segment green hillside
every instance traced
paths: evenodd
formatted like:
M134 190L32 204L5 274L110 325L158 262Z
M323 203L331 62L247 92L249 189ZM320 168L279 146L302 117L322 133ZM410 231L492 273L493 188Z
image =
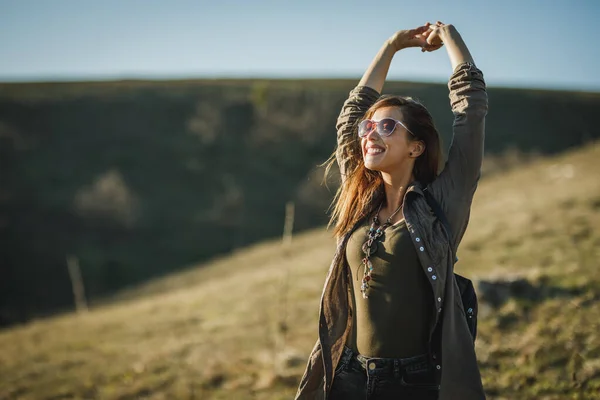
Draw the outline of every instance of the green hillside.
M286 201L296 201L296 232L324 225L331 193L318 185L321 178L315 168L326 159L335 146L334 124L339 108L355 81L301 80L294 81L206 80L202 81L0 84L0 159L2 192L0 196L0 240L2 247L0 290L0 326L63 310L72 310L72 293L66 263L67 256L79 259L87 295L92 305L115 291L281 234ZM600 94L502 89L489 89L490 113L487 122L487 160L506 151L547 154L583 144L600 136L596 121ZM386 91L420 98L431 110L448 145L452 120L445 85L394 82L386 86Z
M0 331L0 399L55 399L59 398L114 399L291 399L316 336L319 296L335 245L330 234L321 228L295 235L291 247L285 252L279 240L267 241L122 294L122 301L96 308L84 315L64 315ZM527 166L483 178L475 198L470 225L459 249L458 271L477 281L519 276L535 288L535 296L514 296L496 309L483 301L476 347L489 399L525 400L600 399L600 178L600 143L596 142L581 149L537 161Z

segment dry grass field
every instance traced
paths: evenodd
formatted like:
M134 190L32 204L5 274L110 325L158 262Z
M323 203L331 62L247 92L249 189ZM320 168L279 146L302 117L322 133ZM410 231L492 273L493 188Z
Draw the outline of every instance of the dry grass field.
M322 228L294 236L292 247L285 253L279 240L263 243L124 293L111 302L82 315L69 314L41 320L0 332L0 399L264 399L275 400L292 398L309 352L316 338L319 295L335 246L330 234ZM476 347L489 399L600 399L600 142L585 147L483 179L476 195L469 228L459 250L458 271L476 280L515 277L526 278L537 291L533 298L512 298L497 309L482 303Z

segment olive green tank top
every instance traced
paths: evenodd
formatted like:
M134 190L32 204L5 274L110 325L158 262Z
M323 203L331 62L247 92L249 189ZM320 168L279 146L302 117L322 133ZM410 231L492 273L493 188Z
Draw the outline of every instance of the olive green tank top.
M362 246L368 238L368 230L371 224L371 220L366 220L364 224L353 232L346 247L346 255L351 271L351 300L353 320L352 329L346 344L356 352L369 357L402 358L426 353L428 340L430 323L434 310L432 290L418 259L417 253L405 224L404 220L386 229L383 236L379 238L377 250L370 258L373 265L372 278L369 283L368 298L364 299L360 290L361 283L364 272Z

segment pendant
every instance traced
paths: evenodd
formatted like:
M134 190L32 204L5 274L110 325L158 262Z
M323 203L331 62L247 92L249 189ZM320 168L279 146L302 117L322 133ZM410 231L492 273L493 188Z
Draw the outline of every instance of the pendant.
M362 284L361 285L361 291L363 299L364 299L368 298L367 291L368 287L369 287L368 283L363 280Z

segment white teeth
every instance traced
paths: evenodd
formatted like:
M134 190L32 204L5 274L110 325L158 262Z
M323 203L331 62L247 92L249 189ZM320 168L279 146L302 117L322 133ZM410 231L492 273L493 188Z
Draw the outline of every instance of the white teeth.
M375 154L382 153L384 151L383 149L371 147L372 148L367 148L367 154Z

